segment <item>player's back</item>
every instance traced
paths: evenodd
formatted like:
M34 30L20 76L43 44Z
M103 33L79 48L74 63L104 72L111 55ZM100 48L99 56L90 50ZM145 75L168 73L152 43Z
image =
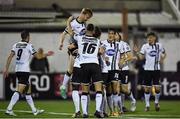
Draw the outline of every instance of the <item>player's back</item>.
M80 56L80 60L82 64L85 63L95 63L99 64L98 59L98 53L100 45L100 43L99 39L96 38L91 36L81 36L78 41L78 48L79 46L78 52Z
M15 44L14 43L12 50L15 54L16 62L16 70L15 68L16 72L22 71L20 72L28 72L30 71L29 66L30 59L32 54L34 54L36 52L32 46L33 45L26 42L19 42Z

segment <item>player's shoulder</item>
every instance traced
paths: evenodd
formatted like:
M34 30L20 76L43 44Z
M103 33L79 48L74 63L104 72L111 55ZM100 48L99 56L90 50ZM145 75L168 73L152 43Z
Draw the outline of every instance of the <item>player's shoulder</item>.
M146 43L141 46L143 47L149 47L149 43Z
M158 42L156 44L160 46L162 46L162 43Z

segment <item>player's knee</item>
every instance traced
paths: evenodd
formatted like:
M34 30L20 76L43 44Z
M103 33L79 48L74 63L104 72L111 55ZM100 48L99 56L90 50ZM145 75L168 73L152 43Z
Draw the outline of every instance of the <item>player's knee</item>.
M102 92L102 82L98 82L94 83L95 87L95 91L98 92L98 91Z
M130 90L129 90L127 85L122 85L121 88L121 92L127 95L130 94Z
M96 94L102 94L102 91L97 91Z
M79 85L77 84L72 84L72 90L77 90L78 92L79 88Z
M155 93L160 93L160 89L161 91L160 85L159 87L155 87Z
M149 94L151 90L151 88L149 87L145 87L144 90L145 93Z
M82 95L86 95L86 96L90 93L86 92L82 92Z

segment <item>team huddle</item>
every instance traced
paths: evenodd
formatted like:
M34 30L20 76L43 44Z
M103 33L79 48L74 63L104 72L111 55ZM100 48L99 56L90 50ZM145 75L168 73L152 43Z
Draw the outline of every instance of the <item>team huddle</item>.
M136 47L133 48L136 53L136 57L132 55L130 45L123 41L121 35L116 30L112 29L108 29L108 36L107 40L101 40L101 31L98 27L91 24L86 25L85 22L93 16L93 14L91 10L87 8L83 8L80 14L77 18L70 17L67 21L67 27L61 36L60 51L62 48L66 33L71 36L70 45L68 46L69 60L69 66L66 74L65 74L63 83L60 88L62 97L66 99L66 93L67 83L71 77L72 91L72 98L74 103L75 109L75 114L72 116L76 118L81 117L80 106L81 101L82 113L82 118L88 118L89 88L93 83L96 94L95 99L96 105L96 109L94 115L95 117L100 118L111 116L117 117L122 114L126 111L124 104L124 95L126 95L130 98L131 102L131 106L130 110L135 112L136 106L136 100L133 95L128 85L129 81L129 63L134 60L141 59L146 59L144 70L145 70L145 80L143 81L145 96L145 103L146 101L145 111L149 111L150 107L149 101L152 83L155 88L155 108L158 112L160 108L159 102L160 92L160 85L159 81L160 75L160 65L163 61L166 56L165 51L161 44L157 42L157 37L155 33L151 32L147 35L148 43L144 44L140 50ZM82 93L80 97L79 92L80 85L82 88ZM106 104L107 104L111 115L108 115L107 108Z
M166 56L165 50L162 46L157 40L158 40L157 36L154 32L150 32L147 36L147 43L143 45L141 49L134 47L134 52L136 52L136 56L132 54L129 44L123 41L122 37L120 33L113 29L108 30L108 39L101 39L101 31L99 27L92 24L86 25L86 21L92 17L93 13L91 9L87 8L83 8L79 16L75 18L71 16L67 21L67 27L61 35L60 41L60 45L59 49L62 50L64 41L67 34L71 36L68 47L69 63L67 72L64 77L63 83L60 88L61 94L64 99L67 98L66 94L67 84L71 78L72 92L72 98L74 103L75 109L75 114L72 116L75 118L83 117L84 118L88 118L89 116L88 110L90 98L89 94L91 85L94 85L94 89L96 93L95 97L96 107L95 111L94 116L98 118L111 117L117 117L127 111L124 105L125 95L128 96L131 101L131 106L130 111L136 111L136 100L134 97L128 84L129 82L129 62L139 59L145 59L144 72L144 79L142 84L144 88L145 106L145 111L150 111L150 103L149 103L151 92L151 88L153 84L155 91L155 107L156 111L160 110L159 100L160 94L160 63L162 63ZM16 72L18 80L18 86L17 90L13 95L9 104L6 111L6 114L11 115L15 115L12 110L14 106L19 99L20 95L21 94L25 93L27 101L31 108L34 115L44 112L44 110L39 110L35 108L34 103L30 95L31 93L30 89L31 87L28 81L29 75L29 61L31 55L36 55L36 52L32 46L29 42L29 34L26 30L21 33L22 41L15 44L13 46L11 53L8 58L5 69L4 74L5 79L8 73L9 66L13 57L16 56ZM44 55L49 57L53 52L49 52ZM79 94L80 86L82 91L81 95ZM82 116L80 110L80 104L82 108ZM109 111L110 112L106 111L108 106Z

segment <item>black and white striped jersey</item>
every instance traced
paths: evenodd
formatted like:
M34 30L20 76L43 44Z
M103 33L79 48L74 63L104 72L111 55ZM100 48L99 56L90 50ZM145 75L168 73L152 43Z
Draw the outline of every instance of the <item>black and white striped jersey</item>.
M148 70L152 71L156 70L160 70L160 60L161 54L164 54L165 53L165 49L163 48L162 44L158 43L153 44L155 45L149 45L151 44L147 43L143 45L140 51L140 53L144 55L145 57L145 61L144 70Z

